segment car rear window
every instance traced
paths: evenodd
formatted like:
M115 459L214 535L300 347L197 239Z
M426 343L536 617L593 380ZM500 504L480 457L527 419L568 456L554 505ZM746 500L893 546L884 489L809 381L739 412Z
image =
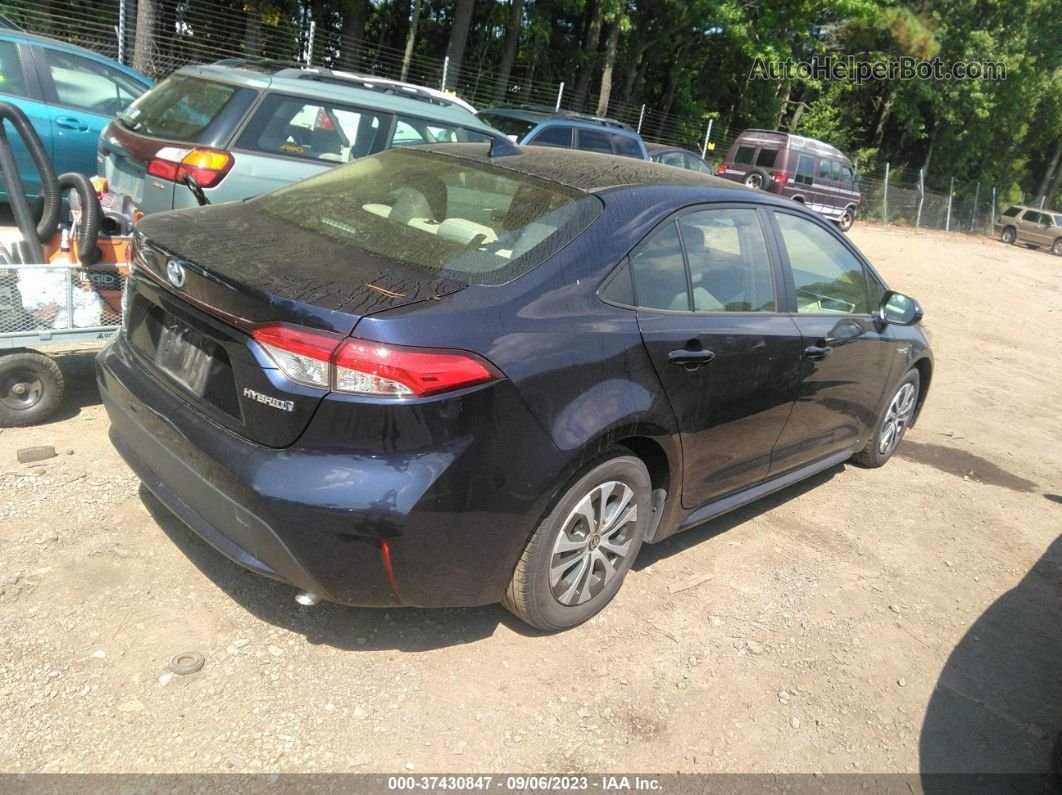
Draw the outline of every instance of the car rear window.
M508 136L514 137L516 140L520 140L536 126L535 122L503 115L481 112L476 115L480 119Z
M1003 216L1009 217L1013 217L1017 216L1020 211L1020 207L1011 207L1003 212Z
M756 166L764 168L773 168L777 158L778 150L775 149L763 148L759 153L756 160Z
M642 151L636 140L628 136L617 134L611 134L614 150L617 155L643 159Z
M739 164L751 164L755 148L751 146L739 146L734 157L734 163Z
M119 122L128 129L146 135L184 142L198 142L199 137L222 111L239 89L234 86L185 75L174 75L143 95L126 110L118 115Z
M558 251L592 223L602 211L600 201L586 193L489 165L415 149L395 148L292 185L254 200L262 211L307 230L378 257L390 258L406 267L482 285L503 284L527 272Z

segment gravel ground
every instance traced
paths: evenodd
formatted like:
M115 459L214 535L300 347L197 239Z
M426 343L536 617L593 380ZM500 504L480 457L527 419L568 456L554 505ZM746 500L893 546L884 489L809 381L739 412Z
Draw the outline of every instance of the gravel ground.
M643 552L613 606L584 626L557 636L534 635L499 607L457 610L370 610L295 606L292 589L249 574L218 556L145 493L107 441L107 421L92 379L91 355L75 351L61 358L71 392L58 419L37 428L0 430L0 638L0 772L552 771L821 772L952 770L1046 770L1049 747L1062 723L1062 575L1062 423L1057 400L1062 332L1062 259L985 239L860 225L851 234L893 286L921 298L938 361L927 409L892 463L874 472L843 466ZM189 650L205 656L203 670L183 677L167 672L171 657ZM17 464L18 448L54 444L60 455L37 464Z

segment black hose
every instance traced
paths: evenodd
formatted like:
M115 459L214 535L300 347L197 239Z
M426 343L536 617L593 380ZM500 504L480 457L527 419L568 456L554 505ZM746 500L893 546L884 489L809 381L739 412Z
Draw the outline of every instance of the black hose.
M44 211L40 222L35 227L37 242L49 240L58 229L61 196L54 169L44 146L25 113L12 103L0 102L0 148L6 148L10 155L9 143L2 127L2 119L8 120L17 131L28 151L41 178ZM4 158L0 155L0 160L10 201L21 231L26 240L34 236L29 233L33 226L22 183L12 156L9 163L3 163ZM19 221L18 216L25 209L24 217Z
M81 210L81 218L78 239L78 258L82 266L89 266L95 263L99 254L97 247L99 229L102 212L96 192L89 178L79 173L69 172L59 176L57 180L61 195L68 189L73 189L78 197Z

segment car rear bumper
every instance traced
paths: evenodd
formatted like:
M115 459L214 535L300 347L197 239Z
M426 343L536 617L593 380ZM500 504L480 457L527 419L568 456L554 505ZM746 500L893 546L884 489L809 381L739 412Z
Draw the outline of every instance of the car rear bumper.
M97 359L97 376L115 447L146 486L176 516L216 549L245 568L339 603L361 606L472 606L500 600L524 544L547 505L564 462L507 382L468 400L465 411L491 427L504 417L522 449L538 453L513 458L513 437L488 445L467 437L434 442L428 450L392 455L337 446L335 434L315 433L313 422L301 444L281 449L262 446L215 424L156 380L138 362L121 335L102 350ZM380 542L386 541L396 585L393 589ZM340 411L342 406L324 406L320 412Z

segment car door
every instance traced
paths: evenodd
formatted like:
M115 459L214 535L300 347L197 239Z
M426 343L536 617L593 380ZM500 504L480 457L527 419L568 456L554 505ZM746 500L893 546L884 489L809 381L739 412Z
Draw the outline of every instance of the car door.
M676 417L683 453L682 504L689 509L762 480L768 475L771 450L788 417L798 388L802 346L800 332L792 318L779 312L775 285L780 282L775 258L769 254L762 211L750 206L709 206L686 212L664 223L631 253L628 262L634 284L639 326L647 350Z
M793 315L802 337L802 357L799 391L789 419L774 448L770 471L773 476L861 444L872 425L894 361L905 353L905 346L897 343L889 326L878 325L875 312L884 288L842 236L824 223L779 209L770 213L778 242Z
M56 173L76 172L92 176L97 172L96 152L100 133L113 117L147 90L148 85L102 62L51 46L40 46L38 50L42 83L50 106L50 119L53 142L52 158Z
M40 138L49 157L52 153L50 110L43 97L30 46L18 43L12 39L4 38L0 40L0 101L12 103L25 113ZM7 124L8 135L25 193L29 195L39 194L41 185L39 175L21 138L17 133L9 132L14 128ZM9 188L5 179L1 196L6 198Z

